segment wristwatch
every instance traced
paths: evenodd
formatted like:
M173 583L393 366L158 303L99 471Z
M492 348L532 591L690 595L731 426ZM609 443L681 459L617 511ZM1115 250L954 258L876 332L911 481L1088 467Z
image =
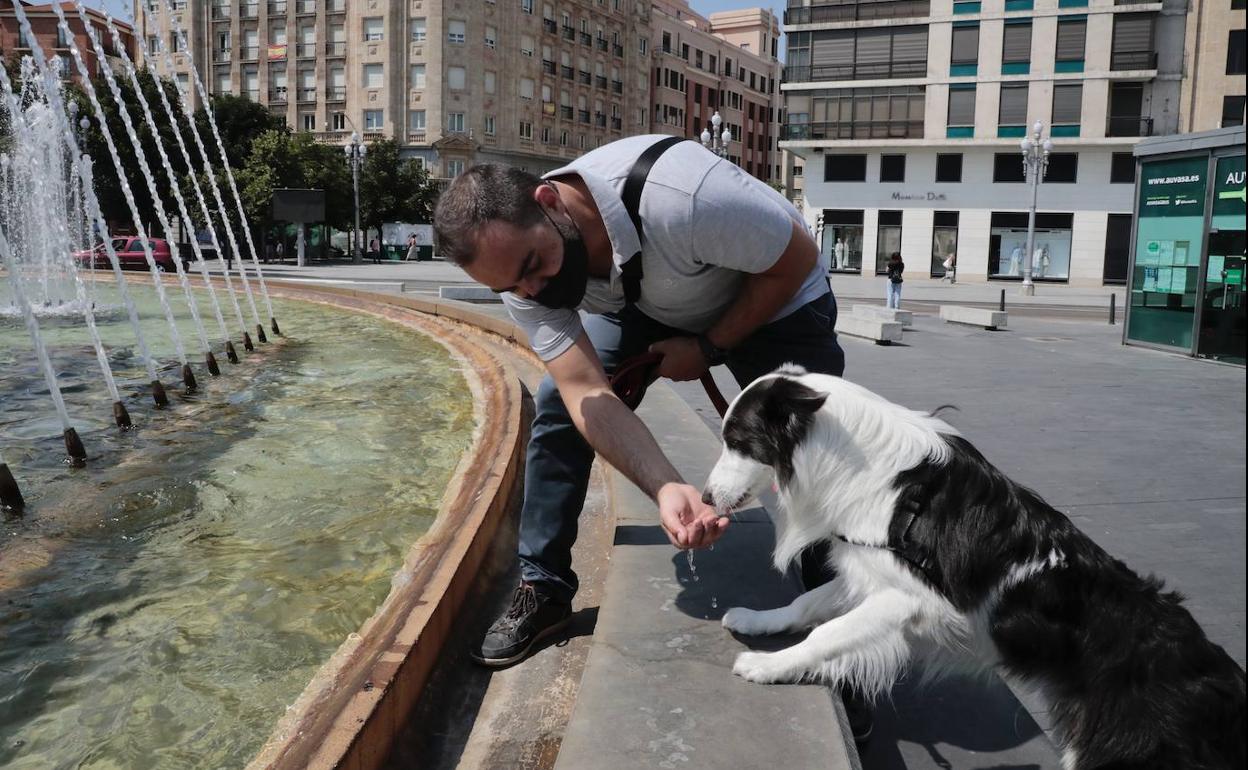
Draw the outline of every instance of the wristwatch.
M729 350L715 346L705 334L701 334L696 337L697 342L704 358L710 367L720 365L726 362Z

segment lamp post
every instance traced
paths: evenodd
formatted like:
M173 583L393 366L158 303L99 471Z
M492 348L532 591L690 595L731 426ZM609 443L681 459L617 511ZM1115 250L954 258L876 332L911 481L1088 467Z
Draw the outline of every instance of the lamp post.
M350 143L344 146L344 154L352 169L354 193L355 213L355 223L352 238L352 255L354 264L363 264L363 255L361 249L359 189L359 171L367 154L367 147L361 140L358 133L352 133Z
M704 128L699 137L702 145L724 159L729 159L729 145L732 139L731 131L725 127L721 135L719 130L723 120L716 110L710 120L713 131Z
M1031 199L1029 211L1027 243L1023 264L1023 279L1020 293L1027 296L1034 295L1035 289L1032 278L1035 237L1035 224L1038 188L1047 170L1050 153L1054 144L1048 139L1041 140L1043 123L1037 120L1032 127L1031 135L1024 138L1020 143L1023 159L1024 172L1031 184Z

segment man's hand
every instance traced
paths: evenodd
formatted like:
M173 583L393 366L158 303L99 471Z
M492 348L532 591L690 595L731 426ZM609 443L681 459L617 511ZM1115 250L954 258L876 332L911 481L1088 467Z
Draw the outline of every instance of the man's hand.
M669 338L652 344L648 350L664 355L659 366L659 375L674 381L688 381L697 379L710 368L695 337L682 337Z
M701 501L701 493L692 485L670 482L661 487L656 497L659 507L661 525L674 546L681 549L702 548L713 544L728 526L729 518L717 516L714 509Z

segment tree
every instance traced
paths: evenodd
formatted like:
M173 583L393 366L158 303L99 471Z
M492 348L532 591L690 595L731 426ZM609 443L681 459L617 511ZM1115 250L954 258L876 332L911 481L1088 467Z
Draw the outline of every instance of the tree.
M436 191L423 168L413 159L401 160L397 142L392 139L383 139L369 145L365 162L360 172L360 194L361 224L364 230L376 229L380 238L382 224L386 222L430 222Z
M253 142L262 135L271 131L289 134L289 130L282 118L272 114L266 107L242 97L231 95L212 96L211 106L231 167L237 169L242 168L251 156ZM195 115L195 121L214 165L220 162L205 108L201 108Z

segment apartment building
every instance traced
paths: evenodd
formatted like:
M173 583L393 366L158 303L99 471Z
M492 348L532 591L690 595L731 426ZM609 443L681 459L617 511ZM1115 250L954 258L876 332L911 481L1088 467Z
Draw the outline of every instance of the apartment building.
M889 254L900 251L912 275L944 276L947 259L954 254L960 281L1018 281L1021 277L1031 191L1025 180L1019 143L1037 120L1055 144L1038 198L1033 268L1035 281L1085 286L1125 282L1128 262L1135 170L1132 149L1141 137L1179 132L1184 111L1181 93L1187 1L1133 2L1105 0L790 0L783 22L788 44L783 89L786 113L781 146L802 157L805 211L835 272L882 273Z
M61 30L51 4L23 3L23 10L29 19L35 38L47 56L56 56L61 59L63 70L72 81L79 81L80 77L70 50L70 39ZM32 54L31 42L19 24L15 11L7 1L0 4L0 60L7 60L13 56L28 56ZM89 70L98 73L101 65L73 2L61 2L75 43L80 51ZM88 9L87 15L93 28L105 51L105 64L120 66L121 60L106 26L106 17L98 10ZM135 49L133 28L128 24L114 20L126 52L133 55Z
M1184 50L1185 60L1181 102L1182 108L1181 133L1198 132L1219 128L1244 125L1246 56L1245 47L1245 0L1192 0L1188 10Z
M779 181L784 173L778 146L780 65L777 57L781 24L770 10L759 8L720 12L704 17L690 9L687 0L655 0L653 17L652 122L654 132L697 138L710 124L711 116L717 111L732 136L728 151L731 160L763 181Z
M355 132L366 139L395 138L405 156L419 158L435 177L451 177L477 162L501 162L542 173L613 139L649 130L649 56L650 2L644 0L224 0L174 0L174 19L188 30L188 50L177 50L175 66L184 84L191 56L211 93L237 93L268 107L296 130L311 131L324 141L343 143ZM157 48L156 36L175 44L162 0L140 0L137 25L149 56Z

